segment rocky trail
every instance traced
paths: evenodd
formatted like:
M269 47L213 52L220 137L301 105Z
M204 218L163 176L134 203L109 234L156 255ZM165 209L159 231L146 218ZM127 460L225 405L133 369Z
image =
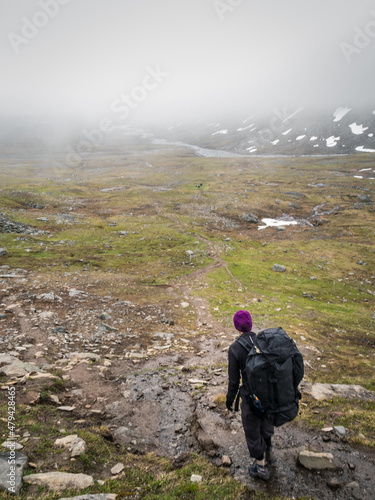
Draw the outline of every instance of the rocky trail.
M3 399L8 386L14 384L18 403L38 407L45 382L64 381L64 386L59 393L49 396L49 403L60 411L62 421L65 414L74 415L76 424L83 427L93 421L108 427L111 440L136 453L153 452L169 458L178 466L187 460L188 453L193 451L206 455L217 467L226 467L237 480L271 496L278 495L289 498L340 499L353 498L367 500L374 498L375 484L375 456L367 449L355 449L346 440L345 430L310 431L301 421L288 424L276 430L274 441L277 463L272 466L273 478L268 484L250 478L247 472L249 461L239 413L228 413L222 400L227 386L226 358L228 347L236 336L234 330L226 329L211 316L207 300L193 295L195 283L201 282L208 270L225 264L218 256L218 249L211 248L213 263L171 284L168 290L174 300L180 304L186 303L195 310L196 328L193 332L176 327L170 318L172 313L153 306L141 306L107 297L99 298L89 289L80 290L67 286L41 283L36 275L22 270L0 269L1 275L16 274L21 278L1 278L0 331L2 389ZM302 458L305 451L333 455L321 457L317 467L316 456ZM28 440L38 436L26 436L20 443L27 455ZM39 472L47 473L41 462L33 465ZM104 471L99 479L111 477L110 471ZM373 395L364 393L356 396L370 399ZM304 391L311 393L311 384L306 384ZM306 350L306 362L314 352Z

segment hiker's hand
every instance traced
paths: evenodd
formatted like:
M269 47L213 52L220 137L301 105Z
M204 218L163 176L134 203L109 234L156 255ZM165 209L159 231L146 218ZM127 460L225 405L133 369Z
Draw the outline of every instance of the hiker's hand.
M228 401L228 398L226 401L226 408L229 409L227 410L232 412L233 411L232 404L233 406L233 402Z

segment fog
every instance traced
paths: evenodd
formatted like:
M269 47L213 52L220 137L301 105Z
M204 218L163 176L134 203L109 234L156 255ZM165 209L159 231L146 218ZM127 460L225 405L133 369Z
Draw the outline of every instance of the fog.
M372 0L311 0L86 0L0 0L1 61L0 116L55 116L83 121L107 117L111 119L147 121L171 121L198 120L220 115L244 116L255 111L268 113L275 106L298 108L324 109L339 106L362 106L374 108L375 66L375 7Z

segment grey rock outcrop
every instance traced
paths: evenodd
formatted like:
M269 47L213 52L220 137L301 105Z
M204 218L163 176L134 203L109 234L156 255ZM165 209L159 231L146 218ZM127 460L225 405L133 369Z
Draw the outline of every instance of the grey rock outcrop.
M364 388L358 385L335 384L312 383L304 381L301 384L301 390L318 400L328 400L334 397L342 397L346 399L359 399L371 401L375 401L375 393Z
M29 475L24 477L24 482L39 486L43 486L53 491L60 491L73 488L82 489L93 485L94 483L93 477L85 474L77 474L62 472L48 472L46 473L40 473Z
M20 453L16 452L14 456L11 452L8 452L0 454L0 488L16 495L18 495L22 486L22 482L23 474L28 465L28 457Z
M282 265L278 264L274 264L272 270L276 272L284 272L286 271L286 267Z
M310 470L329 470L327 469L336 470L340 467L335 463L333 455L330 453L316 453L308 450L304 450L299 453L298 459L301 465Z
M242 219L247 222L252 223L258 223L258 217L253 214L243 214Z

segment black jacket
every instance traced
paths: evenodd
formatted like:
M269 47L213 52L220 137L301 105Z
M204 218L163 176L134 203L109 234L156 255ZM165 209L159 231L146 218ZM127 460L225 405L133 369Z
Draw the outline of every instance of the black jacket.
M243 374L244 374L247 355L247 351L236 341L231 344L228 353L228 372L229 378L227 396L227 402L232 405L236 397L240 385L241 377L244 378ZM252 345L250 337L255 340L257 335L253 332L247 332L240 335L240 337Z

